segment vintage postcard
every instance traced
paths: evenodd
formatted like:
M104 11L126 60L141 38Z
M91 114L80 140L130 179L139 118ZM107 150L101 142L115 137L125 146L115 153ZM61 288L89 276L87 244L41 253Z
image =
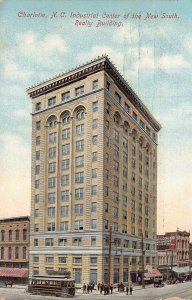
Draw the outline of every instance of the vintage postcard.
M191 245L192 217L192 171L191 140L192 132L192 0L170 0L59 0L23 1L0 0L0 121L1 125L0 140L1 144L0 157L0 283L13 286L23 284L27 286L30 278L29 292L34 292L34 276L39 276L43 291L55 290L54 295L73 294L76 285L76 298L83 299L82 292L89 293L86 297L91 299L102 298L102 294L110 293L110 297L125 298L127 293L135 299L167 299L174 295L182 299L192 299L191 270L192 262ZM59 281L62 291L56 291L47 281L63 274L65 282ZM1 288L0 295L4 299L14 299L10 289ZM27 299L24 290L20 289L18 299ZM163 289L155 289L156 284L161 285ZM46 275L46 284L41 279Z

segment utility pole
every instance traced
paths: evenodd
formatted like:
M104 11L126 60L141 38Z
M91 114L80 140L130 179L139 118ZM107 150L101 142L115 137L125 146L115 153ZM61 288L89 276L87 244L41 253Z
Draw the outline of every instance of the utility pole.
M141 243L142 257L142 288L144 289L145 288L144 273L144 261L145 253L144 246L143 235L143 231L141 234Z
M109 250L108 265L108 283L110 286L111 272L111 253L112 239L112 226L110 226L109 233Z

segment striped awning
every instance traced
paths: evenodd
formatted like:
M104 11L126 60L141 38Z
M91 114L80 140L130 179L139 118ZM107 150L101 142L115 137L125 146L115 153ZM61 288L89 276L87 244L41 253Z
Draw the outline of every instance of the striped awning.
M26 268L0 268L0 277L21 278L27 278L28 276L28 269Z
M159 270L154 268L155 269L151 269L151 271L147 273L144 274L145 277L150 278L158 277L162 276L162 275Z

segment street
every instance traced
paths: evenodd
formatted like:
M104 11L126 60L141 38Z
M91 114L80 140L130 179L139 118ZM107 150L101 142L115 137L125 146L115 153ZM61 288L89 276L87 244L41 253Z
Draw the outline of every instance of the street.
M156 300L164 300L173 297L179 297L186 300L192 300L192 282L185 282L180 284L172 285L168 285L164 287L159 288L155 288L152 286L146 286L145 290L139 286L135 286L133 291L133 295L126 295L126 293L118 293L115 288L113 295L100 295L98 291L93 291L93 293L87 294L83 294L81 290L77 290L75 297L72 299L87 299L96 300L101 299L99 300L108 299L120 299L122 298L127 299ZM24 287L14 287L12 288L0 288L0 300L28 300L26 299L33 300L54 300L59 299L58 297L44 296L31 295L26 292Z

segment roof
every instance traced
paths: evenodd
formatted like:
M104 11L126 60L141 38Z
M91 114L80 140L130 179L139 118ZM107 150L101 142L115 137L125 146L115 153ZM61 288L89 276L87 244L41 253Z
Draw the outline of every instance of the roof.
M150 278L152 278L162 276L162 275L158 269L152 269L150 272L144 273L144 276Z
M4 277L17 278L28 278L28 269L26 268L0 268L0 277Z
M21 216L17 217L13 217L2 219L0 219L0 223L12 222L25 221L30 221L30 217L28 216Z
M27 92L31 98L35 98L39 96L53 91L67 85L85 78L90 75L103 70L108 73L115 82L119 88L129 99L132 103L137 109L148 121L155 130L158 131L161 129L161 125L157 121L152 115L148 109L128 83L123 77L114 64L113 64L106 54L102 56L97 58L65 73L60 74L48 80L35 85L27 89Z

